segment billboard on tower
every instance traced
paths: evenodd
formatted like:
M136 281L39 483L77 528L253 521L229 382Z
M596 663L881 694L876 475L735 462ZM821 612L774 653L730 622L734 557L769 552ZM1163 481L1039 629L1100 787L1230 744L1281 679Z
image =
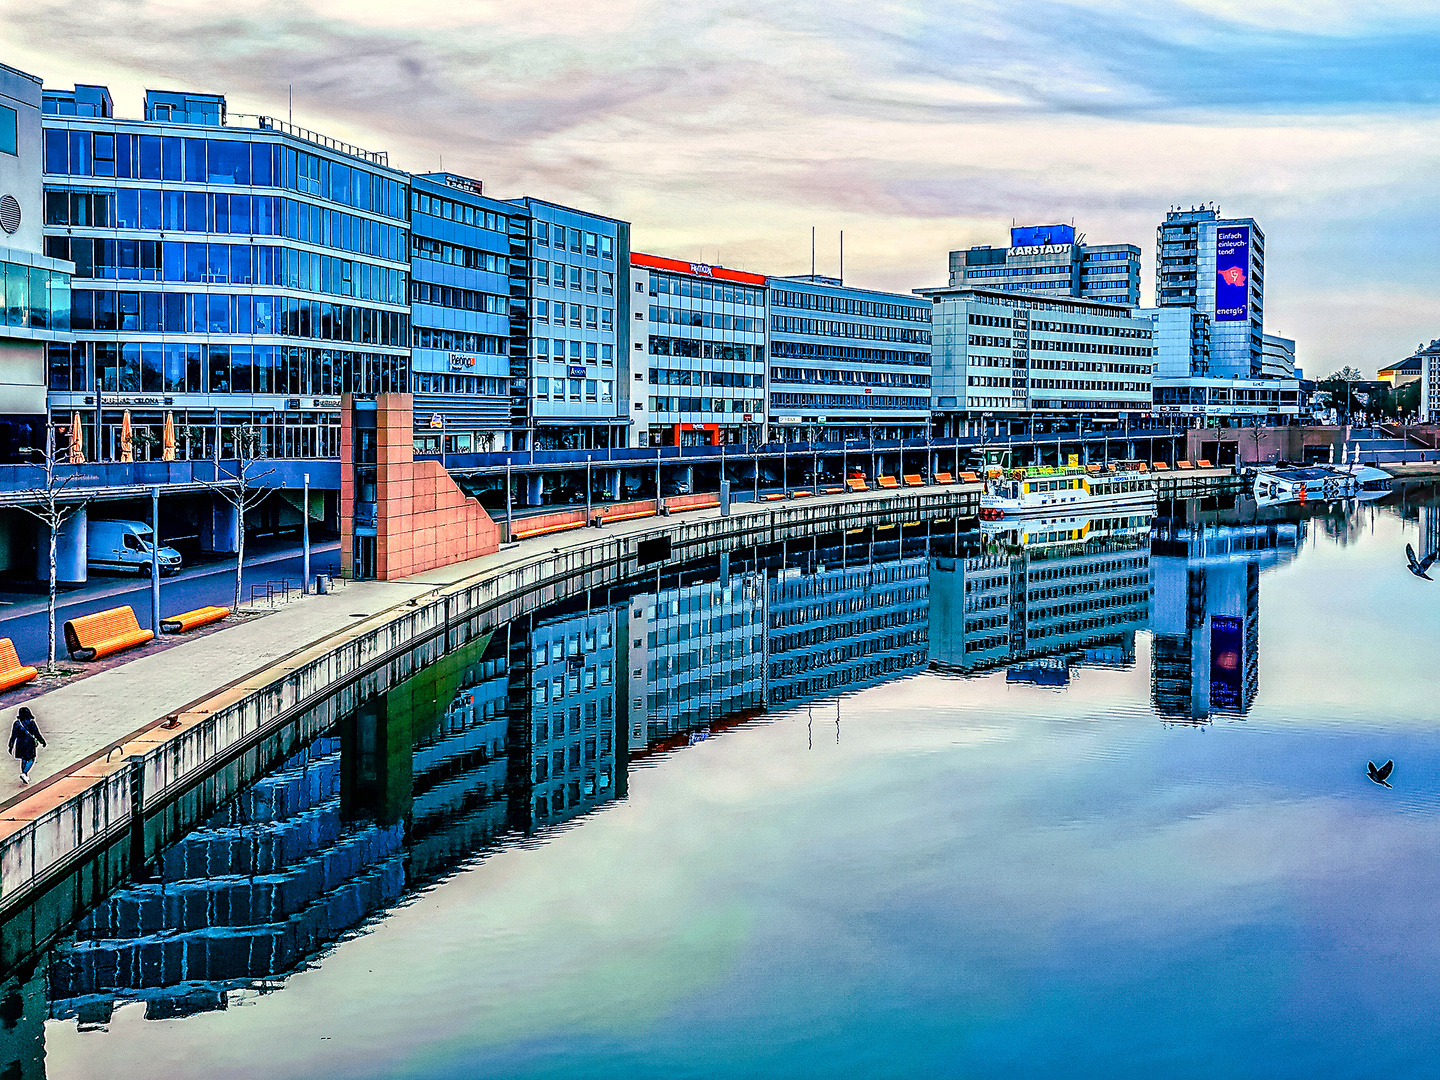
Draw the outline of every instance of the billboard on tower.
M1250 266L1250 226L1231 226L1216 228L1216 290L1215 321L1249 321L1248 305Z

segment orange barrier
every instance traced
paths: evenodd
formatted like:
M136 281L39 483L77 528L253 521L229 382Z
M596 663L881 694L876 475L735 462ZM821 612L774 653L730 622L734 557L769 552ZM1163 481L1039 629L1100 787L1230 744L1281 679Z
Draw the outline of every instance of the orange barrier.
M139 628L132 606L121 606L64 622L64 633L67 649L74 658L81 660L95 660L153 640L155 635L151 630Z
M231 614L231 608L215 606L206 606L161 620L162 632L172 634L183 632L218 621Z
M38 677L38 669L20 664L12 639L8 638L0 638L0 691L12 689Z

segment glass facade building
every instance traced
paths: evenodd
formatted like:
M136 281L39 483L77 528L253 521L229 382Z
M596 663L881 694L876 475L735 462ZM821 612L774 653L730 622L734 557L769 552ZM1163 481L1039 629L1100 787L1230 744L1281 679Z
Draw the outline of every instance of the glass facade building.
M45 92L44 222L46 254L76 263L71 319L76 341L49 347L49 405L57 420L81 414L88 457L118 458L120 425L127 410L140 433L134 447L136 459L159 455L159 433L167 413L173 414L179 459L231 454L237 428L254 429L265 457L334 457L338 454L339 396L410 390L409 196L407 175L389 168L385 157L264 117L254 129L227 126L223 96L147 92L144 120L116 119L104 87Z
M569 449L629 445L624 385L628 379L631 299L629 295L630 231L628 223L527 197L511 200L510 331L510 419L512 448Z
M1264 235L1254 219L1220 218L1217 208L1201 207L1188 210L1171 210L1157 230L1157 267L1156 302L1159 307L1185 307L1204 315L1209 321L1209 375L1236 378L1262 377L1265 373L1263 318L1264 300Z
M510 420L510 238L512 205L483 197L481 181L450 174L429 174L411 178L411 261L412 387L418 451L463 453L504 448Z
M770 278L770 371L768 409L771 441L802 441L873 437L879 439L923 437L929 424L931 369L931 305L928 298L845 287L839 279L815 275Z
M632 378L629 384L635 445L751 445L763 442L766 356L767 289L765 277L725 268L633 253L630 265L636 316L630 320Z
M970 286L1002 291L1017 291L1038 294L1064 294L1114 303L1136 305L1140 303L1140 248L1125 244L1085 245L1083 235L1078 237L1072 225L1061 225L1013 227L1010 248L993 248L987 245L949 252L949 283L951 287Z

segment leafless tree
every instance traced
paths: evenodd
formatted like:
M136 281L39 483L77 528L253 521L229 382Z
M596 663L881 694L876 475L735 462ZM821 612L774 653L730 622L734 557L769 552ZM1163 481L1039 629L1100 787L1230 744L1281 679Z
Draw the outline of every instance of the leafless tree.
M237 548L233 609L238 610L241 601L243 564L245 545L245 515L271 494L272 489L255 487L256 482L275 472L273 468L256 474L253 470L262 459L258 456L260 432L249 425L234 428L235 455L233 469L229 468L226 461L216 460L216 477L214 481L200 481L208 488L235 508L237 516L236 528Z
M45 476L39 507L21 504L21 508L46 526L48 533L48 595L47 608L48 642L46 672L54 672L56 663L56 614L58 535L63 524L86 505L89 500L66 492L75 479L74 471L62 476L56 474L56 466L61 463L55 444L55 429L53 424L48 424L46 430L46 445L43 456Z

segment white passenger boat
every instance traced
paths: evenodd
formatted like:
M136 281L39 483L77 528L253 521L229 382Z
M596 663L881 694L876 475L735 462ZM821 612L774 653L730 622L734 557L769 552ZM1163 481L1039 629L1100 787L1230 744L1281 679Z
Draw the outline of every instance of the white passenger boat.
M979 515L982 521L1001 521L1039 516L1106 517L1138 512L1153 513L1155 502L1155 476L1148 472L1124 467L1104 468L1073 466L1014 469L991 468L987 470L986 489L981 496Z
M1262 468L1256 472L1253 491L1257 505L1263 507L1290 503L1325 502L1379 497L1390 489L1392 476L1383 470L1356 462L1337 466L1325 464L1306 466L1279 466Z

